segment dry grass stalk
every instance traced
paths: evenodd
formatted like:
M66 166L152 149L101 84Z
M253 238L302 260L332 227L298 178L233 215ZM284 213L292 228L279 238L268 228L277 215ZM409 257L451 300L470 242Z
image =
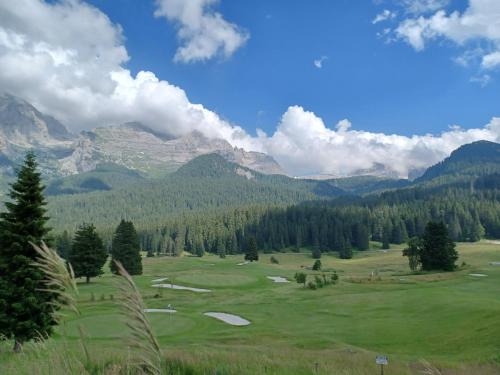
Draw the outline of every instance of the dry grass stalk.
M68 308L78 315L80 315L75 298L78 292L74 275L71 265L66 263L56 252L48 247L44 242L39 246L30 242L38 255L36 260L33 265L43 271L46 276L44 282L46 289L40 289L40 291L54 293L58 297L51 303L54 307L53 314L54 320L59 321L65 315L58 311L64 307Z
M132 279L121 263L115 261L119 273L122 281L118 286L121 293L120 304L127 317L126 324L131 329L131 338L130 343L131 347L137 349L134 352L134 365L142 372L155 375L161 375L161 351L144 311L145 307L141 295Z

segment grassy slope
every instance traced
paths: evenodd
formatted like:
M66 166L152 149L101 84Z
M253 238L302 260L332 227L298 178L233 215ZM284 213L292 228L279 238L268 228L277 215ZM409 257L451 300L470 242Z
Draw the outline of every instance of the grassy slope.
M318 373L370 374L376 371L373 363L376 353L388 354L390 359L389 374L416 374L423 369L420 360L425 359L438 367L445 368L444 374L500 374L500 298L500 267L489 266L489 262L500 261L500 245L483 242L478 244L460 244L461 260L469 265L460 271L446 274L407 275L407 266L398 247L386 253L375 250L357 254L354 260L340 260L333 256L323 256L323 268L336 268L341 278L340 284L315 291L305 290L297 284L276 284L267 279L267 275L291 277L303 265L310 266L313 260L305 254L277 254L280 265L270 265L269 255L262 255L259 263L240 266L241 256L222 259L212 256L197 258L148 258L144 260L145 274L135 278L149 308L163 308L170 303L179 311L176 315L150 314L151 322L168 357L180 359L202 373L207 369L227 370L231 374L260 374L265 372L280 374L310 374L318 363ZM88 285L80 284L80 298L83 317L69 321L65 329L70 338L66 346L77 347L77 324L83 324L91 339L91 347L95 356L120 355L117 349L126 331L110 294L116 294L111 275L107 274ZM166 276L176 284L213 288L213 293L199 294L184 291L162 290L159 297L153 298L158 290L150 287L152 279ZM248 327L234 327L202 315L206 310L239 314L253 323ZM2 361L7 367L6 374L29 372L33 360L18 360L5 353ZM472 272L489 274L487 278L474 278L467 275ZM373 270L378 270L380 279L369 280ZM56 348L63 343L60 337L50 343ZM43 359L38 359L36 366L48 366ZM91 294L96 297L91 303Z

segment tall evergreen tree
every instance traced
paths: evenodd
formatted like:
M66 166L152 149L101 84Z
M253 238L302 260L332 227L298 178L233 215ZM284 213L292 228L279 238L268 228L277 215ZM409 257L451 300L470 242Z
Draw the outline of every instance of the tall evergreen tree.
M455 243L450 239L447 228L444 223L429 222L426 227L421 250L420 253L420 261L424 270L440 270L451 271L455 269L455 263L458 258L458 254L455 248Z
M53 302L57 297L52 293L39 291L47 288L44 284L45 276L43 272L32 265L33 261L37 258L37 253L29 242L40 245L42 241L50 242L48 236L50 230L47 226L46 203L43 194L44 189L37 167L36 159L33 153L28 153L22 166L18 173L16 182L12 185L9 193L10 201L5 203L6 210L0 216L0 334L15 341L14 351L19 351L23 343L37 337L50 335L55 322L51 314L54 308Z
M258 261L259 257L258 252L257 245L255 237L252 236L248 238L246 247L245 256L245 260L254 261Z
M119 261L130 275L138 275L142 274L142 259L140 253L140 243L133 223L122 219L115 232L112 242L111 252L112 260L110 267L112 272L116 274L117 272L117 268L114 261Z
M71 252L69 257L69 261L73 268L76 277L85 277L88 284L91 277L95 277L100 275L104 272L102 270L107 258L107 253L102 241L96 231L94 225L90 224L82 224L76 233L73 243Z

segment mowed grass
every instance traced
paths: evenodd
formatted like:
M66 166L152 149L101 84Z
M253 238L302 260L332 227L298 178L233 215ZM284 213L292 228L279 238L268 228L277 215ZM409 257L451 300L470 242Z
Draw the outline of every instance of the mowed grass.
M316 290L305 289L293 281L293 275L299 271L307 272L310 281L318 273L305 269L313 264L309 253L274 253L280 264L271 264L269 254L262 254L259 262L238 266L243 256L229 256L224 259L209 255L202 258L188 257L143 258L144 274L134 278L148 308L165 308L170 304L177 310L176 314L148 313L149 319L168 361L180 361L197 373L212 374L214 369L226 374L372 374L378 371L374 363L375 354L387 354L390 362L385 374L419 374L429 366L439 368L443 374L500 374L500 266L492 266L489 262L500 262L500 245L484 241L476 244L459 244L460 264L467 263L456 272L411 274L398 246L386 252L376 249L358 253L350 260L340 260L335 254L322 256L323 269L336 270L340 277L340 283ZM127 329L116 303L118 297L114 277L108 273L88 284L79 283L81 318L69 317L51 344L78 348L78 326L82 324L89 339L89 346L98 358L112 349L113 355L126 355ZM249 326L236 327L203 315L207 311L224 312L238 315L252 322ZM152 288L152 280L167 277L164 283L211 289L212 293L198 293L187 291ZM20 362L5 353L0 358L6 365L7 373L14 373ZM286 284L274 283L266 276L284 276L293 282ZM488 277L471 277L470 273L486 274Z

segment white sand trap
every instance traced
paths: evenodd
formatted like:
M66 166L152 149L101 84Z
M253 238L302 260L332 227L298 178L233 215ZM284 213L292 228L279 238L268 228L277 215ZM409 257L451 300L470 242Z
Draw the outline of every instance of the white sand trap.
M490 265L495 266L500 266L500 262L490 262Z
M149 313L176 313L177 311L178 310L170 309L144 309L144 312Z
M250 263L249 261L243 261L245 262L238 263L237 266L241 266L246 265Z
M266 277L276 283L289 283L290 281L283 277L277 276L268 276Z
M152 287L161 288L166 288L180 290L186 290L200 293L204 293L211 292L211 290L207 289L194 288L183 286L172 284L154 284L156 285L152 285Z
M165 277L163 278L152 280L153 283L157 283L162 282L168 279L168 277Z
M469 276L476 277L486 277L489 275L476 273L472 273L470 274L469 275Z
M251 322L239 316L231 314L226 313L214 312L206 312L208 313L204 313L204 315L212 317L222 321L228 324L236 326L245 326L251 324Z

